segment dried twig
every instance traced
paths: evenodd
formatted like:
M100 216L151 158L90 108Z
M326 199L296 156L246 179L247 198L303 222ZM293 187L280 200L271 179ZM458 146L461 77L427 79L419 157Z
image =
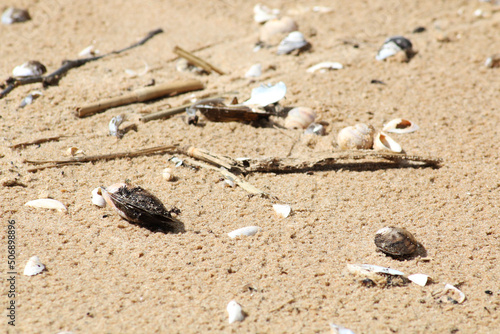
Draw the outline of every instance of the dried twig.
M59 141L59 139L67 136L60 135L59 136L55 136L37 139L32 141L23 142L9 146L11 149L15 149L33 145L37 145L43 143L53 141Z
M219 170L222 175L227 178L231 179L239 186L248 192L253 195L258 195L269 199L270 195L267 193L257 188L248 182L236 175L232 173L223 167L222 166ZM277 200L277 197L273 196L271 196L274 199Z
M73 60L64 60L61 67L52 73L44 77L42 76L38 76L23 78L15 78L9 77L6 81L6 87L0 94L0 99L4 97L14 89L19 86L38 82L42 82L44 87L58 84L63 75L65 75L70 69L79 67L87 63L101 59L114 54L119 54L146 43L150 39L156 35L164 31L161 29L157 29L150 32L141 40L125 48L107 53L99 56Z
M182 57L186 59L192 64L197 66L203 69L207 72L209 73L212 71L214 71L221 75L224 75L225 73L216 67L187 51L177 46L176 45L173 51L173 52Z
M202 89L204 88L203 83L197 80L187 80L183 81L178 81L151 87L142 88L126 95L112 98L96 102L76 109L77 117L83 117L90 116L107 109L133 103L151 100L175 93L180 93Z

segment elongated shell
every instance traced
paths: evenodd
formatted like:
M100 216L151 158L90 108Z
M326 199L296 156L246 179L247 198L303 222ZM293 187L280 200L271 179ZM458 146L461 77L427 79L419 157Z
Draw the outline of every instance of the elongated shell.
M376 150L387 150L398 153L402 153L403 151L402 147L398 143L385 133L383 132L378 132L375 136L373 140L373 149Z
M349 126L341 130L337 136L337 140L338 144L341 149L370 149L373 144L373 135L375 131L373 126L362 123L359 123L353 126Z
M228 233L228 236L231 238L235 238L239 236L250 236L254 235L261 230L260 229L258 226L248 226L233 231Z
M39 199L30 201L25 204L25 206L29 206L37 208L53 209L57 210L61 212L68 212L67 208L64 204L59 201L53 199L49 199L48 198L44 199Z
M316 114L311 108L303 107L296 107L289 111L287 116L285 120L285 127L289 129L306 129L310 124L314 122L316 118Z
M413 254L417 249L418 243L414 236L410 232L403 228L395 227L384 227L376 232L374 241L378 249L383 252L395 256L404 256Z
M392 120L386 124L384 126L382 131L387 132L403 134L404 133L410 133L419 130L419 126L411 121L405 119L399 118Z

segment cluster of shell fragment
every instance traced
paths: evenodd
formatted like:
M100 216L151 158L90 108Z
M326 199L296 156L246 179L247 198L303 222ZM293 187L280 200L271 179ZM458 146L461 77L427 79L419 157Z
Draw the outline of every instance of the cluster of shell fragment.
M395 257L401 257L408 256L414 253L417 249L418 243L414 236L404 228L394 227L384 227L376 232L374 241L377 247L377 249L384 253L388 254Z

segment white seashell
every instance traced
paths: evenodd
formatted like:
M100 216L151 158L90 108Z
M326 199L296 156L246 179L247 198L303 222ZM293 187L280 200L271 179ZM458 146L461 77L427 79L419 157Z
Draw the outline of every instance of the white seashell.
M4 24L8 25L14 23L19 23L27 21L31 19L31 18L27 10L12 7L8 7L4 12L1 17L1 22Z
M380 61L392 56L393 56L399 52L405 51L407 55L412 52L412 44L409 40L402 36L394 36L385 40L385 41L375 58Z
M290 110L285 120L285 127L289 129L306 129L310 124L314 122L316 118L316 114L311 108L303 107L297 107Z
M79 154L83 154L84 152L76 147L70 147L66 150L67 154L67 155L74 156L78 155Z
M101 53L100 52L100 51L96 49L94 45L90 45L82 50L78 55L79 57L86 58L93 57Z
M29 276L37 275L38 274L42 272L45 268L45 267L40 260L38 256L32 256L28 261L24 269L24 275Z
M341 63L335 62L322 62L308 68L307 71L309 73L313 73L317 71L320 71L320 73L324 73L328 70L334 70L343 69L343 65Z
M389 136L383 132L378 132L375 136L373 142L373 149L376 150L387 150L398 153L402 153L403 151L402 147L395 141Z
M338 144L341 149L370 149L373 144L373 135L375 131L373 126L362 123L359 123L353 126L349 126L341 130L337 136L337 140Z
M347 266L348 270L352 273L356 273L360 274L365 273L378 273L387 274L395 276L404 276L404 273L400 271L394 269L383 267L377 265L361 264L348 264Z
M260 227L256 226L248 226L233 231L228 233L228 236L231 238L235 238L239 236L252 236L256 234L256 233L260 231Z
M175 179L172 168L165 168L162 172L162 177L167 181L173 181Z
M21 65L19 65L14 68L12 73L14 77L20 77L39 76L43 75L46 71L46 67L41 63L38 61L29 61Z
M27 105L32 104L34 100L43 95L44 94L40 91L34 91L30 93L21 101L21 103L19 107L22 108L26 106Z
M284 98L287 89L285 83L279 82L273 86L269 84L267 85L261 85L258 87L253 89L251 94L251 98L243 103L245 105L257 105L263 107L277 102Z
M235 301L233 300L228 303L227 307L228 317L229 324L233 323L237 321L243 321L245 317L244 313L243 313L241 305L240 305Z
M294 20L289 17L283 17L279 19L268 20L261 28L260 31L260 41L269 44L274 44L273 41L277 36L281 36L288 33L298 30L298 27Z
M326 133L324 126L321 124L315 123L311 123L306 129L304 132L304 134L312 134L321 136L325 135L325 131Z
M102 190L99 186L92 191L92 204L93 204L102 208L106 207L106 202L103 196L102 195Z
M252 78L261 76L262 72L262 65L258 63L251 66L247 72L245 74L245 78Z
M485 62L485 66L488 68L493 68L500 67L500 52L499 54L495 54L487 58Z
M25 204L25 206L29 206L37 208L55 209L61 212L68 212L67 208L64 204L59 201L53 199L49 199L47 198L45 199L39 199L30 201Z
M424 286L426 285L428 280L429 276L424 274L414 274L408 276L408 279L416 284L417 284L423 287Z
M109 127L109 134L112 136L121 137L122 134L121 133L119 129L119 126L122 124L124 120L124 116L123 115L119 115L114 117L110 120L108 127Z
M273 207L274 210L278 216L285 218L287 218L291 212L291 207L290 205L274 204Z
M332 328L332 333L337 334L353 334L355 333L351 330L344 327L340 325L336 325L332 323L330 323L330 327Z
M277 50L277 54L279 55L288 54L294 51L295 50L299 50L304 48L309 45L302 33L298 31L294 31L284 38L278 46Z
M401 134L406 133L410 133L419 130L419 126L414 123L410 121L405 119L398 118L392 120L386 124L384 126L382 131Z
M278 9L271 9L266 6L261 4L256 4L253 9L254 15L254 21L258 23L263 23L273 19L276 19L279 14L280 14L280 10Z
M454 286L450 284L445 284L444 290L442 291L441 295L443 296L447 295L452 294L456 295L458 298L452 298L452 302L454 300L458 303L460 304L464 302L466 298L465 294L457 288Z
M144 69L140 72L135 71L130 69L125 69L126 74L130 76L131 77L137 77L145 75L149 70L149 68L148 64L144 61L143 60L144 65Z

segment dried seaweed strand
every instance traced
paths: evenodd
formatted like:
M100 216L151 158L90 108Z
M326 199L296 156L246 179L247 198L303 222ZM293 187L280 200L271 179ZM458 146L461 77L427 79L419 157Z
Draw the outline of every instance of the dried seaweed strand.
M157 29L150 32L143 38L139 41L129 46L119 50L109 52L109 53L98 56L72 60L63 60L61 67L52 73L46 76L38 76L23 78L17 78L9 77L5 82L6 87L0 94L0 99L4 97L8 94L15 88L19 86L38 82L42 82L44 87L47 87L53 85L57 85L62 77L64 75L70 70L81 66L89 62L95 61L114 54L119 54L144 44L150 39L156 35L164 31L161 29Z
M12 149L22 148L27 146L36 145L47 142L54 141L59 141L59 139L67 136L59 135L57 136L55 136L37 139L32 141L23 142L9 146Z

